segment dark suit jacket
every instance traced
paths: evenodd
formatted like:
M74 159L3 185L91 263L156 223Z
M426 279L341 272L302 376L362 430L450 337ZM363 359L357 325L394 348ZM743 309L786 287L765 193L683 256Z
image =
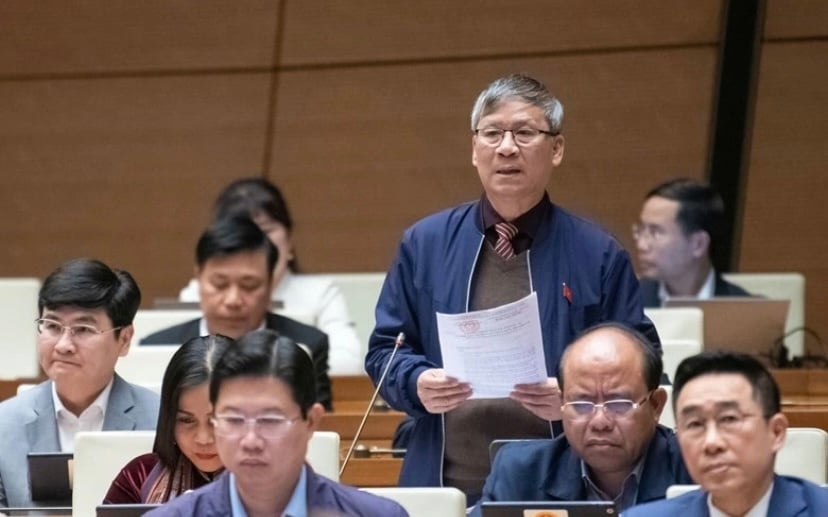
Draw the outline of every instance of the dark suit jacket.
M407 517L408 513L396 502L333 481L314 473L310 466L306 466L307 470L307 495L308 517L357 516ZM169 503L146 514L153 517L176 516L232 516L229 488L230 474L224 474L215 481L197 490L183 494Z
M640 288L642 300L642 305L646 308L654 308L661 307L661 301L659 297L659 283L657 280L648 278L640 278ZM739 286L727 281L717 272L715 276L714 292L714 296L718 297L735 296L752 296L751 294Z
M568 442L564 434L552 440L527 440L506 444L497 453L490 473L486 481L480 501L577 501L586 499L586 490L582 476L580 459ZM646 460L642 471L636 503L664 499L667 487L674 484L688 484L693 482L685 468L674 432L666 427L658 426L648 448ZM472 516L481 516L480 502L473 510Z
M289 338L310 350L315 366L317 377L317 399L328 411L332 410L332 400L330 380L328 376L328 366L329 344L327 335L316 328L274 313L268 313L266 317L266 328L277 331L281 335ZM188 322L161 330L147 336L140 341L140 345L182 344L191 339L199 336L200 319L195 319Z
M824 516L828 510L828 489L819 486L801 479L775 475L768 511L768 517L813 517ZM702 490L695 490L677 497L631 508L623 513L621 517L655 517L670 516L693 517L709 517L707 502L708 493Z

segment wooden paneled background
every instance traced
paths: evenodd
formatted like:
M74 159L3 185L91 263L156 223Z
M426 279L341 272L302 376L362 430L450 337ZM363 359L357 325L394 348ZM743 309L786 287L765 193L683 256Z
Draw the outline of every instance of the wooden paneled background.
M157 296L174 296L191 275L193 247L217 191L232 178L263 173L283 188L294 211L299 259L308 272L384 270L405 227L425 214L480 195L479 183L471 163L469 113L476 94L493 78L512 71L528 71L548 83L565 105L566 158L548 188L556 201L605 225L630 247L629 225L637 216L643 194L656 183L676 175L704 177L723 0L465 1L446 1L192 0L109 0L47 1L5 0L0 5L0 276L44 276L61 261L79 255L95 256L134 273L145 294L145 307ZM740 253L742 271L802 270L808 281L808 322L827 336L828 299L824 210L813 194L825 192L823 136L828 128L824 61L828 11L822 2L769 0Z

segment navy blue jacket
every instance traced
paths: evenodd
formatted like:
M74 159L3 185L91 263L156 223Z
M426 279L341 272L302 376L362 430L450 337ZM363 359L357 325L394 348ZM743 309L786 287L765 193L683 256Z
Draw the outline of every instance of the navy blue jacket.
M587 499L586 489L582 476L580 459L563 434L554 440L528 440L505 444L498 452L484 487L481 501L578 501ZM666 488L674 484L687 484L693 482L685 468L674 431L659 425L648 447L644 466L642 470L636 502L641 503L665 498ZM480 516L479 502L472 515Z
M772 517L821 517L828 514L828 489L819 486L804 480L797 478L775 475L767 516ZM707 504L708 493L699 489L695 490L674 498L634 507L624 512L622 517L655 517L670 516L693 517L709 517L709 512Z
M442 367L435 312L462 313L468 311L472 275L484 242L484 237L478 200L427 217L406 230L385 281L376 309L376 326L370 339L365 369L376 385L392 352L398 332L405 332L406 342L398 351L380 393L393 408L406 412L416 419L399 480L401 486L441 486L444 447L442 415L428 414L417 395L416 380L425 369ZM579 332L602 321L621 321L647 334L660 349L653 324L643 314L638 284L627 253L616 240L592 223L572 215L553 205L540 225L527 255L532 289L537 292L548 376L557 376L558 362L564 349Z
M336 482L314 473L307 464L307 495L308 517L319 516L329 517L336 516L363 517L383 516L396 517L407 517L408 513L396 502ZM217 480L194 491L183 494L166 504L147 513L146 516L159 517L173 516L226 517L232 515L229 491L229 474L225 472Z

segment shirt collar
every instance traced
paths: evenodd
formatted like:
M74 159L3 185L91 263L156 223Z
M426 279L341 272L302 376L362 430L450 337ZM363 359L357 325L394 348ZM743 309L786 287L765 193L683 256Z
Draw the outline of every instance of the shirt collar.
M206 336L211 335L208 329L207 325L206 318L201 318L199 322L199 336ZM266 315L262 322L255 330L262 330L266 329L267 318Z
M583 459L580 460L582 478L586 489L587 500L597 500L612 501L616 503L617 510L620 512L630 507L635 505L638 496L639 484L646 459L647 451L645 451L623 482L621 493L614 499L611 498L598 487L593 481L590 476L589 469Z
M101 419L105 418L106 409L114 380L114 376L91 404L78 417L85 415L92 408L100 411ZM64 406L57 393L56 384L52 381L52 396L55 413L55 418L58 419L63 415L72 415L72 413Z
M768 517L769 505L774 483L772 481L770 485L759 501L742 517ZM715 507L712 501L712 495L708 493L707 501L707 505L710 517L729 517L727 514Z
M300 474L298 482L284 511L281 517L303 517L307 515L307 473L306 466L303 464ZM230 472L229 488L232 517L247 517L236 486L236 479L234 474Z
M716 275L715 270L711 268L705 281L696 295L695 298L703 300L709 299L715 297L715 281ZM663 302L669 298L670 296L664 283L660 281L659 286L659 291L658 295L660 300Z
M535 237L541 224L552 206L551 202L547 193L546 192L540 201L528 211L521 215L511 222L518 228L518 234L516 238L523 236L527 237L530 243ZM490 202L484 194L481 199L480 206L480 215L483 228L487 235L494 232L494 225L505 220L498 214ZM493 237L496 239L496 232Z

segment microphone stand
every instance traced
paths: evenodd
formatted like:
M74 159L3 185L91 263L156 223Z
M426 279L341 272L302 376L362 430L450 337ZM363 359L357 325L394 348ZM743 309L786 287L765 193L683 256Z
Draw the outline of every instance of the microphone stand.
M405 338L405 334L400 332L395 342L394 348L374 391L365 413L353 439L339 472L340 477L341 477L351 457L368 418L374 406L378 393L389 370L395 356L399 348L404 342Z

